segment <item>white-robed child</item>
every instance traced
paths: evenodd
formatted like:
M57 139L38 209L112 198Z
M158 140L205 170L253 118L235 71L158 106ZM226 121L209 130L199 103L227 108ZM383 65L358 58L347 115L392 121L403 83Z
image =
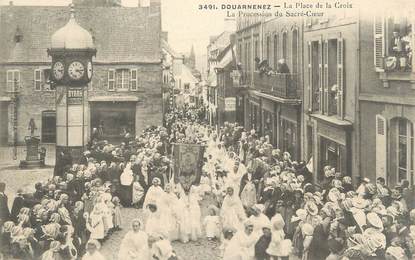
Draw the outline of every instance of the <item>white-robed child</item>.
M114 204L113 213L113 221L114 231L118 231L122 229L121 227L122 223L121 208L122 207L120 201L120 199L116 196L114 196L112 200L113 206Z
M88 230L91 234L90 235L90 239L94 239L99 241L103 240L105 236L104 219L102 204L96 204L93 209L90 215L87 217L86 226Z
M210 241L214 239L216 239L220 237L220 219L217 213L219 210L218 208L212 205L208 207L209 215L204 218L203 224L205 228L205 230L206 238Z
M203 171L200 182L200 187L201 195L203 196L212 192L211 182L207 172L205 171Z

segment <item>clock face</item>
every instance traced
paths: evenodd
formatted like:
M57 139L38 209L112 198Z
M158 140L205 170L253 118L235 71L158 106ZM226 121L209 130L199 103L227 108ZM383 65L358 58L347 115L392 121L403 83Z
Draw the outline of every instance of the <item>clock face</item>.
M62 62L58 61L53 64L53 69L52 67L53 73L53 75L56 80L61 80L63 78L64 74L64 64Z
M92 62L88 62L87 67L87 76L89 80L92 78L93 69L92 68Z
M81 62L75 61L71 63L68 68L68 73L71 78L75 80L79 80L80 79L84 76L85 72L85 70L84 66Z

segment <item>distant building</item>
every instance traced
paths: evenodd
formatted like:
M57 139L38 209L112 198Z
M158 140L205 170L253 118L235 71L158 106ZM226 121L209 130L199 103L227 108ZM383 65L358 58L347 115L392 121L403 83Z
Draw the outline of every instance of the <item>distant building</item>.
M120 7L116 1L83 0L85 1L75 1L76 21L91 33L97 50L97 55L94 59L94 73L88 94L89 107L88 116L91 129L102 125L104 130L104 139L117 140L124 129L134 134L139 133L148 125L162 123L162 77L160 40L161 34L161 11L159 0L151 0L149 7ZM0 69L0 141L2 145L17 143L23 143L24 137L29 134L28 127L30 119L34 119L36 129L35 133L40 136L42 143L56 143L56 129L55 94L53 84L50 80L50 72L51 60L46 51L50 46L51 35L69 20L69 8L52 6L0 6L0 13Z

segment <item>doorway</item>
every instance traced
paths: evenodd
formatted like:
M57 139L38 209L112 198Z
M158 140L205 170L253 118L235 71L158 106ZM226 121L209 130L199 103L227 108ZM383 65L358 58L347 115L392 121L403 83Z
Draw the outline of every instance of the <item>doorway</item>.
M42 143L56 143L56 111L43 111L42 114L42 120L41 137Z

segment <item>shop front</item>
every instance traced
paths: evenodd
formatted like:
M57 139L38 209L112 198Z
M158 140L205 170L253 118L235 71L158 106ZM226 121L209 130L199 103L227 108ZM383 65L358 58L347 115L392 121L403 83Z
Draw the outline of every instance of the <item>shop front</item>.
M317 148L314 152L314 163L317 167L315 170L317 178L320 181L324 179L323 167L328 166L335 168L335 172L340 172L344 176L351 176L352 164L353 159L351 155L352 144L351 141L351 130L352 124L350 123L341 125L331 124L323 120L318 120L314 120L314 129L312 129L316 134L316 142ZM307 127L307 131L311 131L310 127Z
M91 102L90 108L91 114L91 133L94 128L96 128L104 140L107 140L111 142L120 142L125 134L125 133L129 133L133 136L135 136L136 117L136 102L127 101L123 102Z

